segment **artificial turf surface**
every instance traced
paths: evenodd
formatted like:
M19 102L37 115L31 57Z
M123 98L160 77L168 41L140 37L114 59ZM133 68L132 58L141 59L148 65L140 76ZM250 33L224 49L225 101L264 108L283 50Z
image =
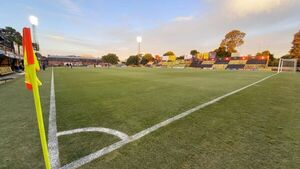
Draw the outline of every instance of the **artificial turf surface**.
M226 168L297 168L300 164L300 102L299 96L300 74L283 73L194 113L187 117L158 130L153 133L123 147L82 167L83 168ZM272 72L228 71L206 71L194 69L143 69L137 68L115 69L72 69L56 68L55 73L55 82L58 131L62 131L86 127L103 127L115 129L131 135L164 120L191 108L268 76ZM0 133L5 138L0 140L1 146L0 152L1 158L0 168L41 168L43 162L41 153L32 100L23 86L23 78L0 86L1 127ZM59 137L60 157L61 164L66 164L83 156L98 150L117 141L116 137L105 134L89 133L84 133ZM45 83L41 91L46 123L48 119L50 70L39 74Z

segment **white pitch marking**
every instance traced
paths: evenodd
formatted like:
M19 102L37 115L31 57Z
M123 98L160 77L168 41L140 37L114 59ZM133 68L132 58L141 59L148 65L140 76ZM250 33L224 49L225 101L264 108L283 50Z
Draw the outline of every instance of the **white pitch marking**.
M49 121L48 134L48 146L50 158L51 166L52 169L58 169L60 166L59 155L58 144L58 140L56 135L57 133L56 114L56 108L55 95L54 82L54 78L53 67L52 69L51 83L50 100Z
M89 127L87 128L82 128L71 130L61 132L57 133L57 137L67 135L76 134L74 133L90 132L97 132L106 133L117 136L118 137L122 140L124 140L128 139L129 136L126 134L122 132L115 130L107 128L97 127Z
M201 109L217 102L227 97L246 89L250 87L266 80L278 74L279 73L277 73L266 77L260 80L248 85L236 90L219 97L216 98L206 103L202 104L184 112L166 120L155 125L151 127L137 133L131 136L124 140L122 140L111 145L103 148L102 149L83 157L70 163L65 165L66 166L61 167L61 169L75 169L92 161L115 150L120 148L125 145L131 142L135 141L152 132L173 122L189 115L192 113Z

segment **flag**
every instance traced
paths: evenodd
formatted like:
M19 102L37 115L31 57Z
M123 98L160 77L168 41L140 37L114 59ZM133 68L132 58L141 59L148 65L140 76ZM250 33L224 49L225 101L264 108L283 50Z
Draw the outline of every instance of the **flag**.
M46 169L51 169L47 144L45 131L44 126L42 111L39 92L39 87L41 83L37 76L36 72L40 70L40 67L36 56L33 50L31 38L31 33L30 28L23 28L23 37L22 41L23 45L23 51L25 70L25 80L26 88L32 91L33 94L36 113L38 124L40 139L44 158L45 166Z
M25 81L26 87L30 90L32 90L32 79L36 79L39 86L42 84L38 78L37 77L35 72L35 75L31 74L30 73L29 71L31 67L37 71L40 71L40 68L39 63L35 54L33 50L31 38L30 28L24 28L23 31L23 41L22 39L23 45L23 51L25 70Z

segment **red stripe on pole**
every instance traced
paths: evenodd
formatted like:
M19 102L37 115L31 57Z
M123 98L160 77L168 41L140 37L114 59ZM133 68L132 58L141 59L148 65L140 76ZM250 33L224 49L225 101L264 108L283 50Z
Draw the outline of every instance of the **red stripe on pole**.
M26 50L27 60L28 64L31 65L29 64L34 64L34 55L33 50L31 37L31 33L30 28L23 28L23 51L24 49Z
M28 90L32 90L32 85L28 83L26 83L26 87Z

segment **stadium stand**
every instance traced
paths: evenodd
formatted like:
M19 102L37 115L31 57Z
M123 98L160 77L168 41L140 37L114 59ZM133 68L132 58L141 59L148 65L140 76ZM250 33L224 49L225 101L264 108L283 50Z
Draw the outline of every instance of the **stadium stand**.
M0 76L3 76L14 73L15 72L21 72L21 68L23 68L23 57L20 53L22 52L20 50L21 46L19 46L14 42L11 41L7 39L2 35L0 33ZM2 33L3 29L0 28L0 32ZM0 78L3 80L4 78L5 77Z
M186 62L185 60L176 60L173 64L172 66L175 68L184 68L188 66L190 62Z
M261 60L255 59L251 59L247 61L246 64L257 64L257 65L259 64L262 65L260 64L265 65L267 64L267 60Z
M247 60L230 60L228 64L229 65L241 65L241 64L245 65L247 62Z
M241 60L236 58L233 58L233 59L229 61L228 66L225 68L231 70L235 70L244 69L244 68L246 64L247 60L243 60L245 59Z
M213 66L213 69L217 69L222 70L226 69L227 65L228 67L229 59L227 60L228 59L225 60L221 59L217 59Z
M209 68L223 70L225 69L232 70L246 69L251 70L267 69L268 67L268 61L269 57L261 56L237 56L235 57L230 57L220 58L215 60L214 58L210 58L209 60L193 60L191 64L190 63L190 67L198 67L204 69L211 69Z
M215 62L214 60L209 60L207 61L203 61L200 66L202 69L208 69L213 68L213 66Z
M11 68L12 67L6 66L4 67L0 67L0 75L2 76L10 74L14 73L13 72Z
M83 66L94 65L94 64L98 65L102 63L100 59L91 57L84 57L72 55L65 56L49 55L48 56L46 59L46 63L47 61L48 66L63 66L67 64L72 64L74 66Z
M172 60L166 61L164 60L154 65L157 67L170 68L184 68L190 66L190 65L192 62L188 60L178 59L180 60L170 61Z
M243 64L231 64L233 65L229 65L225 68L231 70L235 70L244 69L245 65Z
M267 67L268 60L267 60L251 59L247 61L246 64L245 69L251 70L264 69Z
M216 60L214 64L222 64L227 65L229 62L229 60Z
M193 60L191 64L190 63L190 67L200 68L201 66L202 61L198 60Z

